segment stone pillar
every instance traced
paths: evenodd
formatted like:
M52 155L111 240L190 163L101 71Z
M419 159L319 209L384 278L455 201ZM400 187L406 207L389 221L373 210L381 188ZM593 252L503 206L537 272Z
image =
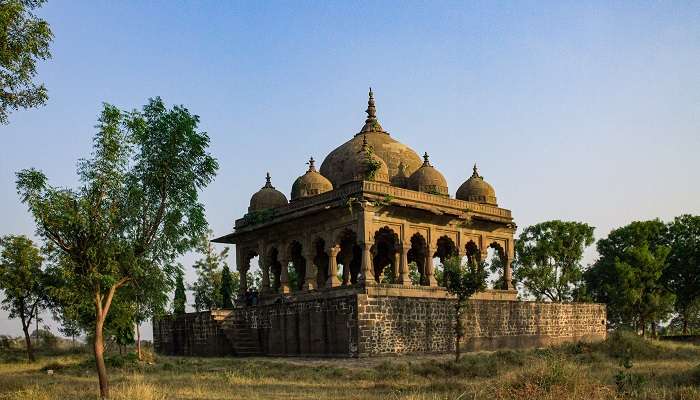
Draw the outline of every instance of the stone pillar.
M360 243L362 251L361 278L361 282L366 285L369 284L369 285L376 284L376 279L375 281L374 275L372 259L370 250L371 244L366 242Z
M280 285L279 292L285 294L290 293L288 269L289 267L289 257L285 254L278 257L281 265L280 281Z
M349 285L351 276L350 272L350 265L352 261L353 257L352 250L352 244L349 249L346 253L342 259L343 264L343 268L342 285L345 286Z
M400 268L401 260L401 252L402 251L398 250L394 252L393 272L394 276L393 277L393 281L394 283L398 283L400 278L400 272L401 266Z
M340 247L338 245L334 245L329 247L327 251L329 259L328 266L328 278L326 283L326 287L330 288L339 286L339 281L337 275L337 256L340 251Z
M270 266L268 258L265 253L260 253L258 262L262 277L261 290L262 293L269 293L271 289L270 288L270 279L269 274Z
M305 250L303 257L304 256L306 263L305 279L302 288L304 290L312 290L316 289L316 281L317 267L314 261L315 252L310 249L311 246L304 246L305 249L309 248L309 250Z
M506 259L504 265L504 279L506 282L504 289L509 290L513 290L515 289L512 284L512 267L511 265L512 261L512 257L506 256Z
M240 289L240 293L245 293L248 288L247 277L247 273L250 267L250 259L245 254L241 255L242 261L242 266L241 264L242 269L239 269Z
M400 258L399 267L399 274L398 278L397 283L407 286L412 285L409 274L409 264L407 255L411 247L402 245L399 248L399 253Z
M426 257L425 266L424 271L425 269L426 279L427 285L432 287L437 286L437 282L434 275L433 254L434 252L432 247L430 244L426 244Z

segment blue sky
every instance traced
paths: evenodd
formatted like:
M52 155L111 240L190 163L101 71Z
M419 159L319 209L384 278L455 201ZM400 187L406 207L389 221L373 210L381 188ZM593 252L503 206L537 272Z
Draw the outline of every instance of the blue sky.
M250 195L264 184L265 171L270 171L274 186L288 194L293 180L304 172L309 155L320 161L362 127L368 86L374 87L379 119L386 130L419 153L429 152L432 164L446 176L452 196L477 161L483 176L495 187L500 206L511 209L520 227L550 219L579 220L596 226L596 237L604 237L612 228L637 220L659 217L666 220L683 213L700 213L700 2L312 2L50 1L39 11L54 29L53 59L40 65L39 72L51 96L46 107L12 113L9 125L0 126L0 234L34 234L33 222L15 193L14 172L30 166L44 170L54 185L76 185L75 160L88 155L102 101L127 109L142 107L149 97L160 96L169 104L182 104L201 117L201 128L211 135L211 150L221 164L217 180L201 195L213 232L224 235L246 210ZM0 333L19 334L19 321L2 322ZM192 281L192 255L182 258Z

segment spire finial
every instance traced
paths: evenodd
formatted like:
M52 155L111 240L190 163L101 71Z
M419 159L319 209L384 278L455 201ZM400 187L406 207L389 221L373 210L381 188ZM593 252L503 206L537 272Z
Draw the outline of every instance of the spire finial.
M423 156L424 160L424 164L422 165L428 166L430 165L429 161L429 157L427 152L425 152Z
M374 94L370 86L369 91L368 107L366 111L367 115L366 119L365 124L361 130L361 133L368 132L385 132L377 119L375 103Z
M315 166L315 161L312 156L311 156L308 162L309 166L309 170L307 171L316 171Z
M481 178L481 177L478 172L477 166L476 162L473 167L473 172L472 177L477 178Z
M271 177L269 172L267 172L266 175L266 183L264 187L265 188L274 188L271 183Z

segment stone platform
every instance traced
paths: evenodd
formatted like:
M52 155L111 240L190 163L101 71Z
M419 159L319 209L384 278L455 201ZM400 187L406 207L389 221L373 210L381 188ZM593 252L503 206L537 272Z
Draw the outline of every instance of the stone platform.
M366 287L344 287L263 297L257 306L188 314L175 318L165 318L154 322L154 343L157 353L173 355L242 355L359 357L390 354L443 353L454 351L454 299L444 288L394 285L374 285ZM529 302L515 300L516 291L490 290L478 294L468 301L464 314L466 334L460 345L466 351L489 350L546 346L576 340L593 341L606 339L606 308L602 304Z

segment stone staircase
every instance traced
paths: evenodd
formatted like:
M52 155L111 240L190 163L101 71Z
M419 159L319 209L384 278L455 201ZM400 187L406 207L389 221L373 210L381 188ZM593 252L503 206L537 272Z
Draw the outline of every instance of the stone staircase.
M234 349L235 355L240 356L253 356L262 355L257 338L254 333L249 328L245 320L243 312L237 308L232 310L222 310L212 311L212 317L219 325Z

